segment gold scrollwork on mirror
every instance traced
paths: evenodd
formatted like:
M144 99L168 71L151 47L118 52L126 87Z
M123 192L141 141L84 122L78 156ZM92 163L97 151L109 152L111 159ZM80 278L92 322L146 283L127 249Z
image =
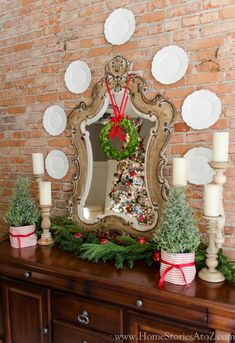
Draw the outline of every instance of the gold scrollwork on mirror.
M73 179L74 190L69 202L70 216L84 228L90 230L96 230L102 228L106 228L132 234L138 234L149 235L157 227L168 192L169 186L164 174L164 168L167 163L166 149L173 129L173 122L175 111L171 103L158 94L150 100L145 96L146 88L146 83L144 79L131 71L131 63L122 56L116 56L105 66L105 76L94 86L90 105L82 102L73 110L70 116L70 124L72 132L72 140L77 152L75 159L76 173ZM125 114L135 127L138 133L138 142L135 153L123 161L116 161L108 159L100 148L100 131L105 124L109 123L113 114L107 90L107 81L111 91L116 97L118 107L130 73L132 76L127 88L129 100ZM112 140L112 144L121 148L121 143L117 138ZM124 132L126 138L128 142L128 133Z

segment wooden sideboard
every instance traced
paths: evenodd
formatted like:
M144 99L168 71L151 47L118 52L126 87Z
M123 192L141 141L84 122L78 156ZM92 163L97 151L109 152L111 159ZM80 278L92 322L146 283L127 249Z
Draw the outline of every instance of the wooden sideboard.
M2 241L0 245L0 280L1 284L0 311L0 342L9 343L82 343L145 342L172 341L177 342L211 341L226 342L232 339L235 328L235 288L226 283L220 284L212 284L196 279L188 289L182 286L176 286L166 283L161 290L156 287L159 278L157 268L149 268L142 264L138 264L133 270L126 269L118 272L112 264L95 264L80 260L71 253L64 253L56 247L33 247L20 250L11 248L8 241Z

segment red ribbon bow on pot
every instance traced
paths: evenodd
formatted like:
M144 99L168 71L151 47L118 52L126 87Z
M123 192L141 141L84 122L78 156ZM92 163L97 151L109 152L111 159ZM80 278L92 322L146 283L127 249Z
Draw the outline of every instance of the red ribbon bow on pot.
M166 275L174 268L177 268L181 273L185 283L188 289L190 287L186 279L185 274L182 268L187 267L194 266L195 264L196 263L192 262L181 264L176 264L170 263L166 261L161 259L161 263L163 263L170 266L163 272L163 273L159 282L159 288L161 288L163 286Z

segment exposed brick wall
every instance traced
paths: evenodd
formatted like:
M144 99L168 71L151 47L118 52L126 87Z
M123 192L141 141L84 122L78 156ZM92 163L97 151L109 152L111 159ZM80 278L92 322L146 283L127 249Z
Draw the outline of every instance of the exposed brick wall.
M42 152L46 155L51 149L60 148L71 158L74 151L70 143L70 134L69 130L59 137L50 137L42 127L43 112L49 105L58 104L63 106L68 114L78 102L89 97L93 84L103 76L105 64L116 54L121 54L134 62L134 70L143 70L151 93L159 92L171 100L177 109L177 116L174 135L171 142L170 155L180 156L195 146L211 147L212 135L213 130L230 129L230 154L232 165L227 172L227 182L225 186L226 232L226 243L228 255L235 259L235 133L235 0L148 0L33 0L1 0L0 5L0 112L0 215L6 211L9 197L16 177L23 174L31 177L35 196L36 186L32 177L31 152ZM181 106L185 97L193 91L204 88L216 92L222 102L223 109L221 117L215 125L208 130L194 131L183 122L181 116ZM190 63L186 76L174 85L164 86L153 80L150 69L153 55L161 48L170 44L175 44L184 48L189 56ZM107 43L103 34L104 21L111 11L120 7L126 7L133 11L136 17L136 30L130 41L122 46L113 46ZM64 73L68 64L77 59L81 59L87 62L92 71L92 83L88 91L81 95L71 94L66 88L64 82ZM60 214L64 213L67 200L70 194L73 169L71 165L68 175L61 181L53 180L53 197L56 208L53 213ZM200 213L202 208L202 186L190 186L188 192L193 205Z

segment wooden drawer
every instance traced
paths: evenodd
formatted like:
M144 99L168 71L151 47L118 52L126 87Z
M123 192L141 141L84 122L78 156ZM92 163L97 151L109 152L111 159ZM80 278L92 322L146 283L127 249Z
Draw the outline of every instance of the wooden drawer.
M177 318L190 324L194 324L203 326L207 325L208 317L207 309L199 305L193 305L191 304L187 306L184 302L177 304L168 300L166 302L159 298L151 298L147 296L141 292L135 294L134 292L128 293L123 292L119 289L118 295L115 299L116 303L121 305L125 304L125 306L145 312L147 312L171 319ZM101 298L102 294L105 294L108 299L113 299L113 291L108 288L100 287L97 285L91 286L88 292L97 298ZM188 300L185 296L185 302ZM138 305L140 301L141 305Z
M115 343L120 343L123 341L117 340L110 335L110 336L102 334L92 332L88 330L81 328L76 328L71 325L57 321L53 323L53 331L54 333L53 342L60 343L112 343L115 341Z
M208 329L204 328L199 328L195 326L186 325L177 321L163 320L165 319L155 316L143 315L137 312L129 311L127 315L127 331L129 335L127 342L139 343L148 341L149 343L156 342L180 342L184 343L189 342L189 343L208 342L210 341L210 337L213 337Z
M123 329L123 318L122 309L118 307L114 306L101 302L92 301L85 298L60 292L54 292L52 297L53 319L61 320L75 324L79 327L94 329L101 332L113 334L114 333L122 333Z

